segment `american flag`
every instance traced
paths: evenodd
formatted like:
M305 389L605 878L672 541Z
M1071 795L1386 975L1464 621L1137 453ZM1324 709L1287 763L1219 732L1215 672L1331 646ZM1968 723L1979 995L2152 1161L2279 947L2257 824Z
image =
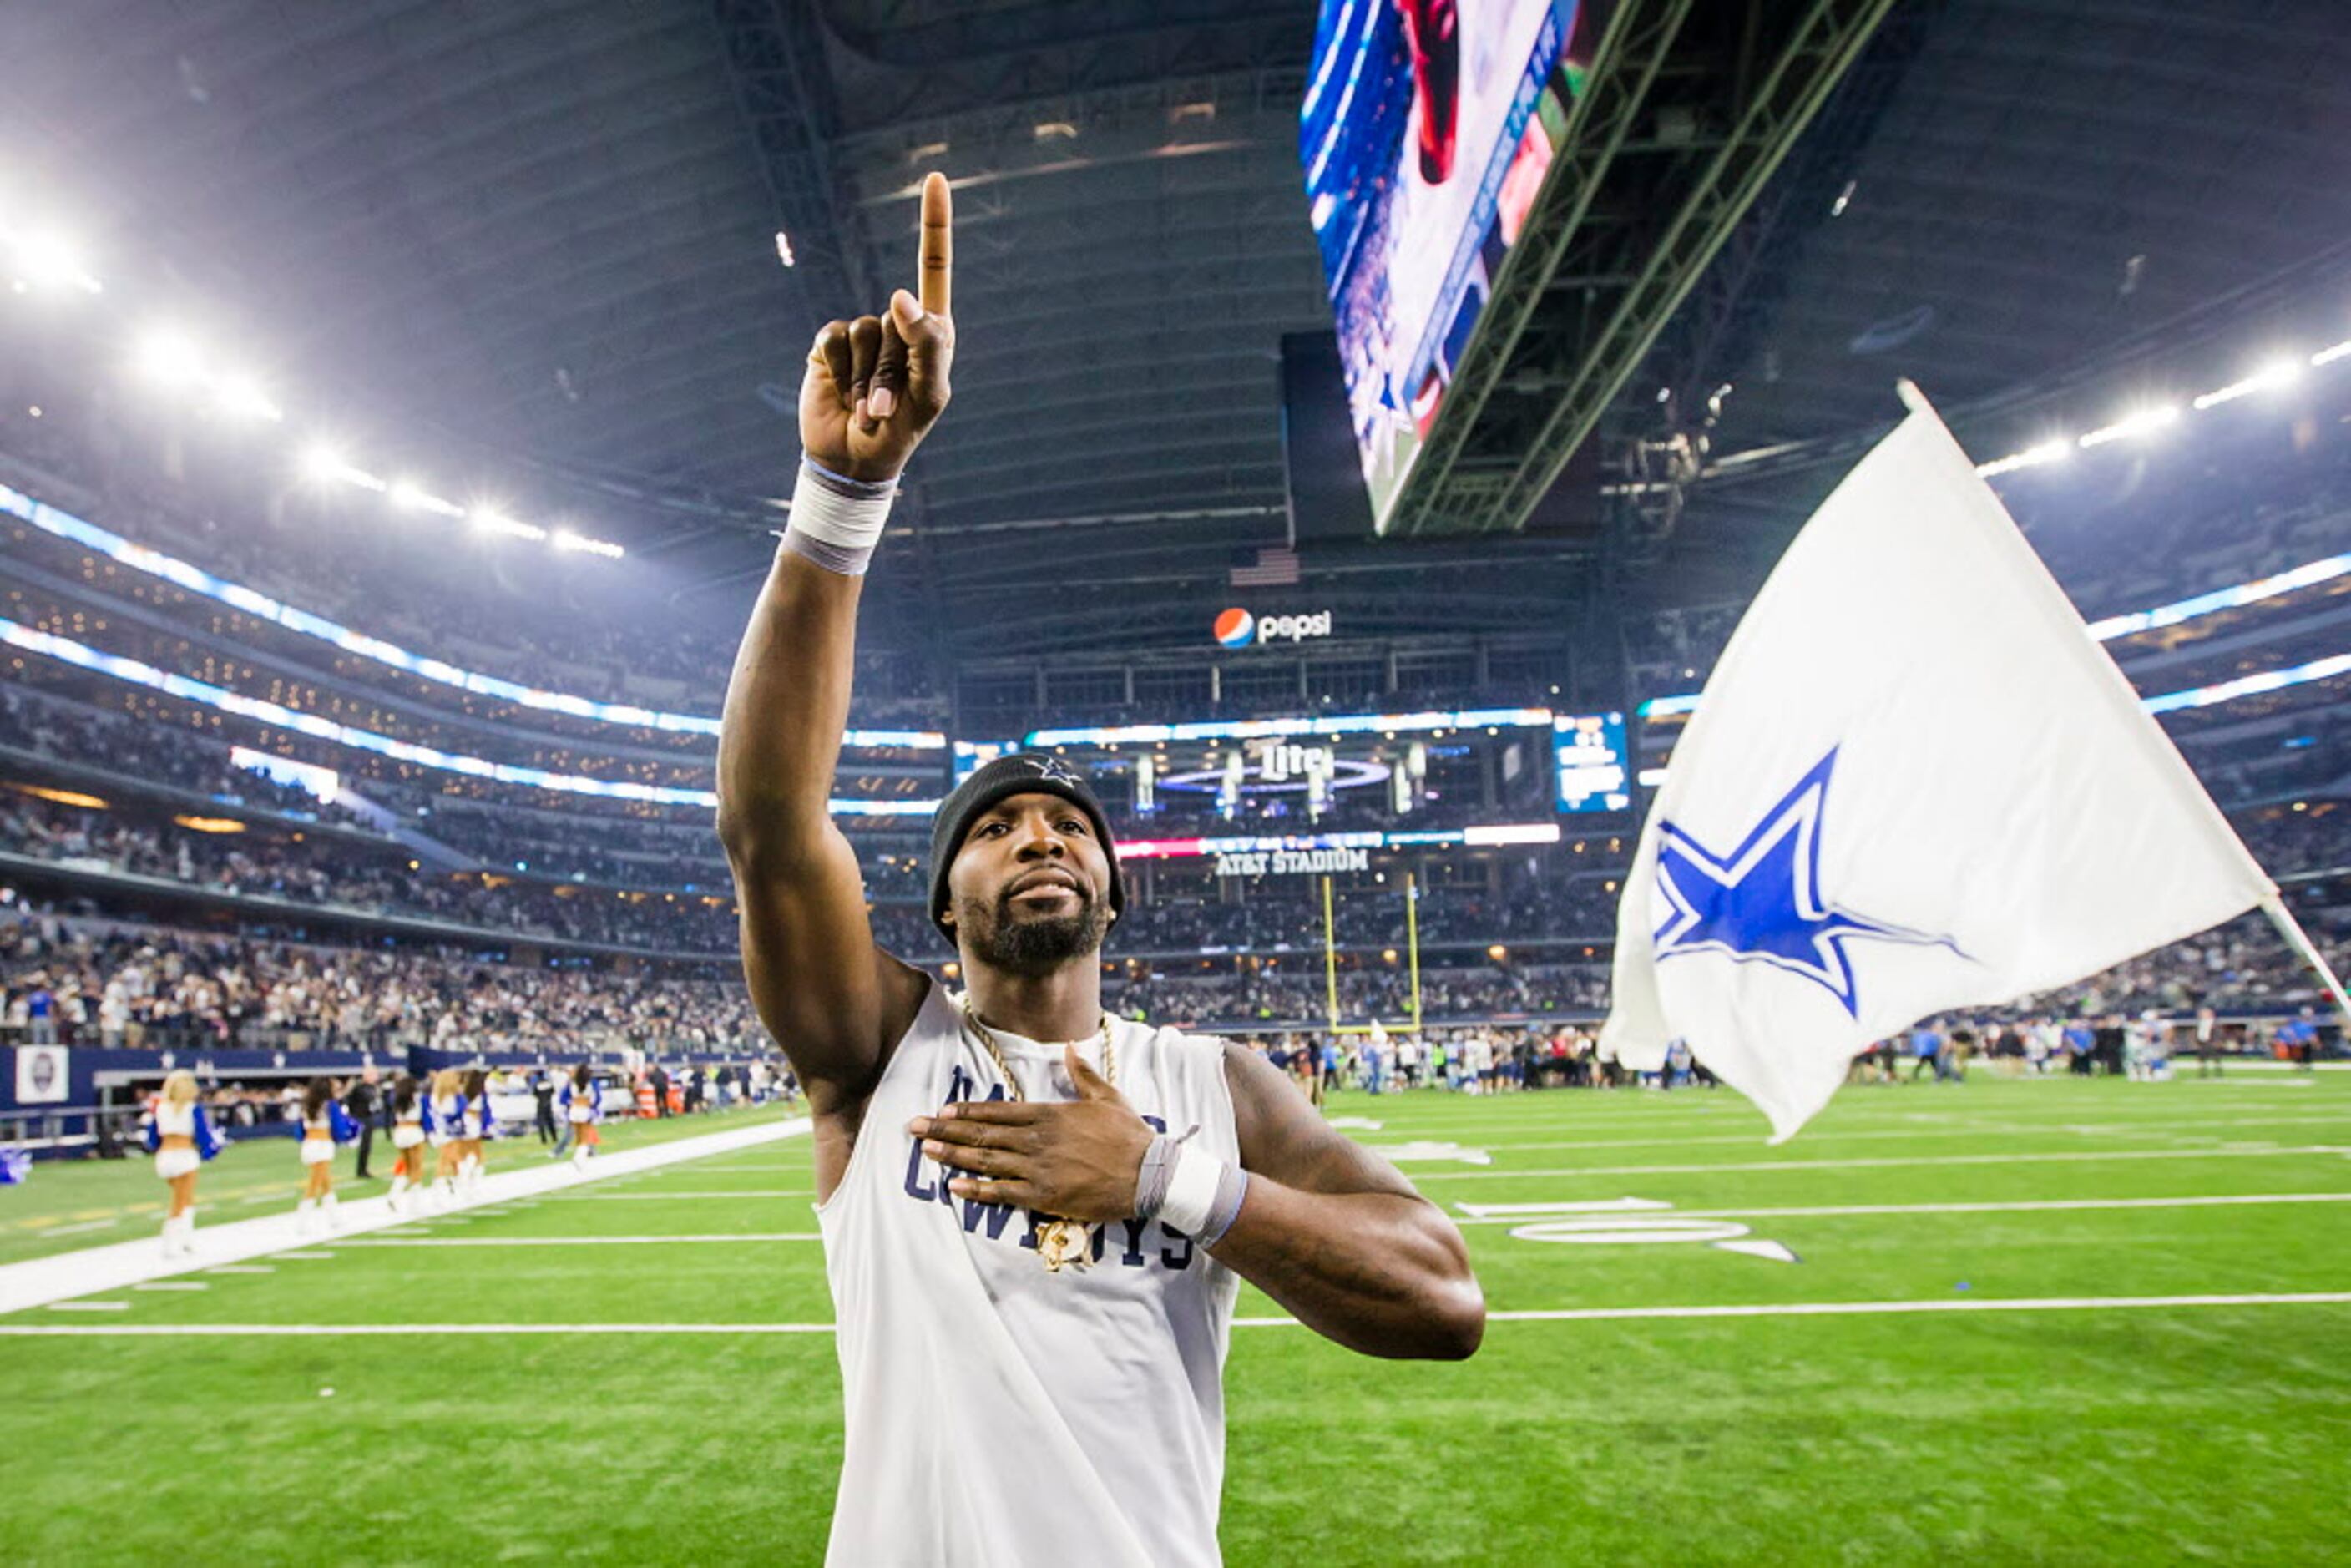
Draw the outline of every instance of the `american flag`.
M1254 564L1234 564L1229 572L1230 586L1237 588L1262 588L1292 586L1300 582L1300 557L1295 549L1284 546L1256 549Z

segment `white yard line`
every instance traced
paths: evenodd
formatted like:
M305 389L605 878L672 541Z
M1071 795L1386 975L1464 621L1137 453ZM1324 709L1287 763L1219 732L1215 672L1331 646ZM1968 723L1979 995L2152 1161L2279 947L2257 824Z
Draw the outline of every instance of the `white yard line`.
M227 1272L229 1267L272 1255L299 1255L304 1244L319 1239L301 1231L292 1211L209 1226L201 1223L207 1205L199 1190L195 1258L165 1258L152 1234L120 1243L0 1265L0 1315L196 1271ZM734 1128L597 1156L582 1174L567 1163L544 1162L492 1175L483 1180L480 1201L500 1202L755 1147L805 1134L810 1124L804 1119ZM392 1214L381 1197L341 1204L339 1239L413 1225L420 1216Z
M550 1195L547 1201L692 1201L800 1197L813 1199L812 1191L802 1189L747 1188L730 1190L703 1189L699 1190L566 1193Z
M375 1248L420 1247L483 1248L522 1247L553 1247L821 1241L820 1232L719 1233L608 1236L486 1238L373 1238L350 1243L354 1247Z
M2205 1294L2147 1296L1932 1300L1704 1305L1663 1305L1489 1312L1489 1322L1511 1322L2189 1309L2219 1307L2351 1305L2351 1291ZM0 1337L366 1337L434 1335L618 1335L639 1336L733 1334L761 1335L831 1334L834 1326L828 1322L445 1323L354 1324L225 1323L69 1325L0 1322ZM1291 1317L1235 1318L1237 1328L1292 1328L1301 1326Z
M1693 1175L1898 1167L2039 1164L2157 1159L2179 1161L2252 1157L2273 1158L2295 1156L2351 1155L2351 1148L2335 1145L2307 1145L2257 1149L2203 1149L2181 1146L2165 1149L1867 1157L1802 1161L1771 1161L1682 1165L1459 1170L1416 1169L1414 1180L1530 1179L1540 1177Z
M1802 1207L1671 1208L1672 1218L1803 1218L2053 1212L2085 1210L2187 1208L2218 1207L2351 1203L2351 1192L2156 1197L1998 1201ZM1602 1206L1590 1205L1502 1206L1519 1212L1458 1218L1457 1225L1522 1224L1558 1212L1584 1212Z
M1414 1128L1526 1115L1560 1120L1582 1116L1591 1121L1631 1115L1652 1121L1736 1119L1754 1113L1727 1091L1685 1095L1688 1091L1542 1091L1499 1096L1460 1096L1436 1092L1347 1102L1346 1114L1408 1114ZM2232 1093L2225 1106L2207 1103L2197 1107L2224 1116L2262 1109L2306 1109L2309 1081L2206 1081L2200 1085L2191 1079L2163 1085L2134 1085L2129 1102L2064 1094L2045 1101L2002 1100L2001 1113L2022 1116L2080 1116L2085 1107L2095 1106L2095 1115L2179 1114L2192 1103L2172 1095L2221 1088L2276 1094L2275 1100L2250 1101ZM1840 1117L1876 1121L1889 1117L1939 1118L1954 1114L1978 1092L2004 1097L2011 1087L2029 1087L2030 1081L1980 1080L1959 1086L1850 1086L1833 1103Z
M2193 1134L2211 1138L2232 1129L2292 1125L2324 1125L2351 1129L2351 1111L2337 1115L2273 1115L2166 1120L2047 1122L2038 1124L1970 1122L1954 1117L1949 1124L1848 1132L1807 1132L1805 1145L1854 1141L1917 1141L1945 1138L2024 1137L2088 1137ZM1489 1153L1664 1146L1753 1145L1761 1142L1758 1134L1706 1134L1692 1136L1515 1142L1491 1142L1472 1138L1468 1142ZM1364 1145L1377 1151L1386 1145L1366 1141Z

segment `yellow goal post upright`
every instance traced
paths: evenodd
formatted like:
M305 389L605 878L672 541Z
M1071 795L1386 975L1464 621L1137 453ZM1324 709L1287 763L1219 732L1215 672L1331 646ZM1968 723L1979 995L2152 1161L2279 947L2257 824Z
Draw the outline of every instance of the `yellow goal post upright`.
M1412 872L1405 874L1405 894L1406 912L1406 950L1409 981L1409 1009L1407 1019L1383 1026L1389 1034L1419 1033L1422 1028L1422 997L1418 946L1416 879ZM1335 1036L1369 1035L1370 1025L1344 1025L1340 1022L1342 1012L1338 994L1332 877L1322 877L1326 984L1331 1031Z

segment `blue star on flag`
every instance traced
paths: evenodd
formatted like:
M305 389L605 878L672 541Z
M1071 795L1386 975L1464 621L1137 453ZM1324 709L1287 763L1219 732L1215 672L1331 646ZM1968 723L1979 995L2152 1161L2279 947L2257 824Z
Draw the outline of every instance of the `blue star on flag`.
M1837 754L1834 747L1813 766L1728 856L1718 856L1671 821L1660 821L1656 886L1673 913L1653 935L1657 961L1698 953L1717 953L1738 962L1761 962L1819 984L1835 997L1850 1016L1858 1019L1857 984L1845 944L1861 938L1944 946L1964 958L1953 940L1895 926L1838 908L1824 896L1819 885L1820 843L1825 797Z

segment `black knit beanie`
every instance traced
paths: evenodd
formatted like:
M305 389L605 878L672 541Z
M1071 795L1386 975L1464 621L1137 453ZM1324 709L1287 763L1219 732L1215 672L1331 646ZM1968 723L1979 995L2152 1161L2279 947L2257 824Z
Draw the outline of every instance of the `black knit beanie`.
M1113 840L1102 805L1083 774L1055 756L1017 752L989 761L967 777L942 803L933 821L929 907L934 922L952 944L955 933L943 918L948 902L948 871L975 819L1004 800L1019 794L1046 793L1066 800L1085 812L1101 843L1109 865L1109 899L1113 914L1123 914L1123 886Z

